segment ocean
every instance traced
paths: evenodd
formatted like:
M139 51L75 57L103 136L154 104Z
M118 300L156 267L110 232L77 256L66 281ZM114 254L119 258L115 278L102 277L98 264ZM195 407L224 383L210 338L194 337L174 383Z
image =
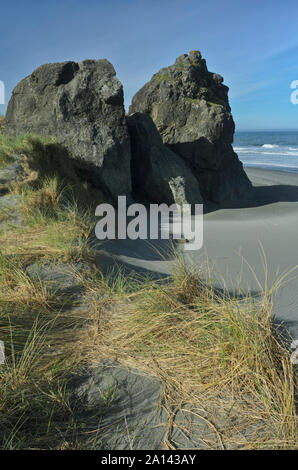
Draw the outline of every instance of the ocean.
M233 146L235 151L244 165L244 167L250 167L261 168L298 173L298 131L249 131L239 131L235 133Z

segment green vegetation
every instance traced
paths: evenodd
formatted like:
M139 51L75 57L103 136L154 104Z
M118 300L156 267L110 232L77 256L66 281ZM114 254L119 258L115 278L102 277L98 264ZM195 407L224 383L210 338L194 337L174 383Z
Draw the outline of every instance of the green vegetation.
M48 448L71 449L93 448L97 445L96 438L89 439L84 433L84 423L76 422L74 418L75 405L66 389L67 380L72 372L81 364L91 343L96 331L94 328L98 317L97 307L86 309L85 318L70 307L74 304L74 299L60 296L51 291L45 283L39 280L33 282L25 271L26 257L17 255L0 255L0 334L6 345L6 364L0 367L0 402L1 406L0 423L0 449L43 449ZM98 283L98 290L103 290ZM111 400L112 396L106 398Z
M0 134L2 134L4 126L4 122L5 120L4 116L0 115Z
M161 83L163 81L167 81L171 83L175 83L178 81L176 80L172 77L169 76L171 75L165 74L156 74L155 78L157 81L157 82Z
M107 319L102 336L100 349L106 357L121 357L123 362L148 371L159 377L166 387L166 400L176 412L186 403L191 403L194 410L205 410L215 425L222 412L231 417L215 438L214 446L219 445L223 447L249 449L297 448L297 417L295 409L295 397L293 372L287 352L275 337L271 317L272 308L271 293L265 291L262 302L258 303L250 296L240 301L235 298L217 294L213 287L202 282L199 273L186 268L184 261L177 259L177 267L168 284L152 283L128 295L128 306ZM255 427L256 431L253 440L241 439L241 431L247 427Z
M192 63L192 65L196 66L200 66L201 65L201 61L202 57L200 51L196 50L191 50L193 51L190 51L189 55L191 59Z
M189 102L189 103L194 105L198 105L202 102L201 101L200 99L194 99L187 97L185 97L185 101Z
M188 53L191 55L194 55L198 57L201 57L201 52L198 50L192 50Z
M205 100L209 106L213 107L216 106L225 106L225 103L222 101L218 99L214 99L213 97L213 101L208 101L208 95L206 95L206 92L209 90L205 87L200 87L200 91L202 94L203 95L199 98L195 98L185 97L185 101L188 102L193 105L198 105L203 101L201 100Z
M81 171L76 161L67 154L64 148L55 143L53 138L44 138L27 135L16 138L0 136L0 152L2 164L16 155L22 155L23 168L24 174L22 180L10 183L7 190L20 196L22 210L24 214L26 226L17 230L18 244L19 250L29 245L32 253L40 253L44 258L48 256L63 259L67 259L79 257L89 253L88 239L93 228L95 220L93 215L96 205L103 201L103 196L102 192L81 181L77 172ZM14 251L14 241L8 232L2 232L0 236L1 246L9 252L11 243Z
M19 196L25 219L25 227L0 232L0 337L6 344L6 363L0 367L0 449L96 449L101 447L100 435L85 432L84 423L75 419L75 404L67 389L68 378L82 365L108 358L114 359L159 377L165 388L164 398L169 410L169 427L175 413L189 403L193 413L204 410L206 422L214 434L214 442L210 442L210 448L273 449L294 449L298 446L294 374L288 352L276 338L271 320L272 292L265 292L261 301L249 296L245 299L220 294L213 288L212 281L204 284L198 271L186 267L184 261L177 257L176 268L164 283L116 272L104 277L98 269L83 275L76 270L76 261L87 260L91 266L95 258L89 239L94 223L94 206L102 201L102 194L80 180L77 165L52 138L21 136L16 139L0 136L0 153L3 165L16 154L23 154L25 177L9 186L8 191ZM71 263L77 278L85 293L86 311L73 308L79 300L72 297L63 296L49 288L48 282L28 277L27 265L46 262ZM109 407L117 395L117 388L112 386L102 398ZM242 432L248 428L254 430L248 437ZM225 425L218 424L224 414Z
M214 98L213 96L212 101L207 101L208 105L213 106L221 106L226 107L226 103L222 100L218 98Z
M10 194L17 194L20 198L26 226L7 231L3 229L0 234L0 336L6 347L6 364L0 367L0 449L40 448L84 448L83 440L77 441L77 436L82 430L82 424L74 422L73 414L65 387L65 379L80 362L81 348L77 349L76 340L80 342L85 336L92 337L94 325L88 315L96 315L96 308L89 308L84 318L71 308L76 300L54 293L46 283L40 280L32 281L26 270L27 266L33 263L54 262L59 264L67 261L75 266L77 261L86 260L92 264L95 257L88 241L94 225L94 205L102 201L101 192L80 181L75 160L71 159L52 137L47 138L26 135L15 138L0 135L0 152L2 164L12 161L15 155L22 156L24 174L22 180L12 182L7 189ZM96 444L93 439L87 447L92 448Z
M207 101L207 104L212 107L216 106L220 106L222 104L219 103Z

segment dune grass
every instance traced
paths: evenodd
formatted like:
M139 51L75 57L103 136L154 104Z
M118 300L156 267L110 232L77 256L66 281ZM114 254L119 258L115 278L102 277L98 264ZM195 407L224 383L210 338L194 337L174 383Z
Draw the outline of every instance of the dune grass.
M172 273L167 280L155 281L135 275L130 277L120 271L107 278L82 280L87 290L96 296L99 286L111 295L112 307L102 309L100 313L101 328L93 335L92 347L87 346L84 353L89 364L98 362L98 358L111 359L158 377L165 387L164 402L169 414L169 430L164 446L169 449L174 449L170 437L174 428L173 417L179 411L203 416L210 428L210 436L205 436L205 444L211 449L296 449L298 444L297 397L297 378L290 360L289 352L272 319L273 298L275 290L285 278L285 273L277 281L273 290L264 290L262 295L256 298L249 294L241 295L218 292L214 287L211 279L203 281L201 273L186 264L184 258L177 255Z
M0 115L0 134L2 134L4 126L5 118L3 115Z
M101 193L80 180L74 162L53 139L27 135L20 136L16 138L0 135L0 166L5 167L18 159L22 164L21 178L12 182L7 188L7 194L17 195L20 202L20 210L24 217L24 226L0 230L0 338L5 343L6 363L0 367L0 449L40 448L65 448L69 441L74 449L78 446L76 439L79 424L74 423L65 386L65 378L79 362L73 344L87 320L67 307L73 305L73 299L63 298L51 291L46 283L40 280L32 281L25 268L32 263L48 261L58 263L69 262L73 263L83 259L93 263L94 255L88 242L94 223L94 204L98 204L102 197Z
M91 252L88 240L95 222L94 214L95 206L104 200L102 192L80 179L75 160L68 155L63 147L59 146L53 138L24 135L16 138L5 136L0 136L0 163L6 164L17 155L21 158L22 164L21 178L9 184L6 189L9 193L18 195L20 199L20 209L24 216L26 226L15 230L15 235L18 239L18 253L29 255L66 259L79 258L83 256L89 256ZM0 236L1 249L6 253L14 253L16 248L14 240L9 232L1 231Z
M125 277L120 273L107 279L100 274L80 277L89 297L89 307L83 317L63 308L65 301L54 296L41 281L35 283L28 278L17 257L14 262L1 259L1 335L7 345L7 363L0 367L1 396L0 435L2 448L58 448L63 449L100 448L100 438L87 438L84 433L84 423L75 421L73 408L66 386L69 375L82 364L91 364L105 358L116 359L128 366L136 367L160 378L165 388L164 402L169 412L169 421L178 410L203 415L210 426L210 436L205 436L208 448L273 449L292 449L297 447L297 418L295 408L295 392L293 371L288 352L275 337L270 317L271 305L270 299L265 299L260 303L248 296L244 301L220 296L193 273L178 270L166 283ZM170 432L164 446L171 448ZM251 436L244 435L245 429L251 429Z
M167 283L152 282L146 285L127 289L127 306L115 310L114 315L107 317L94 357L102 356L119 360L129 366L144 370L160 378L165 387L165 403L169 404L169 420L180 410L202 416L202 411L207 417L212 432L205 442L209 448L270 449L296 449L298 444L296 407L297 403L295 378L288 351L277 337L272 320L272 298L269 292L263 292L263 298L257 300L248 295L240 300L236 297L217 293L210 283L202 282L200 273L187 269L184 262L177 258L175 271ZM124 295L122 290L118 298L123 302ZM166 444L169 449L173 448L169 440Z
M26 267L33 262L71 263L76 271L76 261L86 260L93 264L94 253L89 243L94 221L94 208L101 200L101 193L80 180L75 165L52 138L21 136L16 139L0 136L0 160L5 166L17 153L25 156L25 177L9 186L8 192L18 195L25 222L24 227L0 231L0 338L6 345L6 363L0 366L0 449L97 449L101 447L100 437L84 433L84 423L75 420L74 406L68 394L67 379L82 364L95 363L105 358L114 359L159 377L164 386L164 405L169 411L169 426L165 441L165 448L173 448L171 437L174 414L180 411L204 416L211 434L203 437L208 448L259 449L293 449L298 447L295 384L294 372L288 352L276 335L271 317L272 307L271 292L264 291L262 298L256 299L249 295L244 298L216 292L211 279L203 282L201 274L190 268L177 256L176 267L169 278L161 282L116 272L104 277L99 271L86 275L75 273L83 289L87 307L84 312L72 308L75 299L62 297L51 289L45 281L30 279Z
M74 448L84 448L82 438L78 439L79 434L83 431L83 423L76 423L73 417L73 410L66 387L66 379L79 365L82 359L77 344L94 328L86 310L86 316L71 309L74 299L56 296L41 280L32 281L26 272L25 266L19 257L0 257L0 337L5 344L6 354L6 363L0 366L0 448L13 450L17 449ZM91 442L88 447L95 445Z

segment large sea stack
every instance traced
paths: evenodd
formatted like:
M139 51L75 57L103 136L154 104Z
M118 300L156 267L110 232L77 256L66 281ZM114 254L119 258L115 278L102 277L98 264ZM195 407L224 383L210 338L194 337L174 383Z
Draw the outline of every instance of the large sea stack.
M85 60L79 63L67 62L42 65L15 87L7 109L4 133L11 135L15 135L23 133L30 133L42 135L51 135L57 138L58 142L67 148L70 154L85 165L94 184L103 188L114 198L118 195L129 195L131 191L130 158L130 139L127 127L123 102L123 88L116 76L114 68L107 60Z
M182 157L193 172L199 183L201 193L205 201L221 202L228 201L247 196L251 188L251 184L244 171L242 165L232 147L234 131L235 127L228 99L228 87L223 84L223 78L219 75L208 71L206 64L199 51L192 51L188 54L184 54L177 58L174 65L162 69L135 94L129 112L133 113L137 112L149 114L153 120L165 144L173 151Z

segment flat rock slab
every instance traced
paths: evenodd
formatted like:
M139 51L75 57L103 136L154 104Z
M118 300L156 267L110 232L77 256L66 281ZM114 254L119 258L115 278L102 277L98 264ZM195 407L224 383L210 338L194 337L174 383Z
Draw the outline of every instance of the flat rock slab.
M18 227L24 225L24 218L21 207L21 201L20 196L12 194L8 194L0 197L0 230L9 230L14 227Z
M85 425L86 432L98 430L101 448L112 450L150 450L165 449L165 440L171 441L176 448L185 449L193 448L200 449L207 449L201 436L208 436L210 430L203 418L190 414L186 416L182 411L175 415L173 424L168 430L169 416L163 402L164 389L158 378L147 375L135 369L129 369L114 361L104 361L100 365L82 372L71 380L70 387L75 405L75 410L76 419ZM184 430L187 424L187 431Z
M5 167L4 168L0 168L0 192L2 187L8 185L19 178L24 174L24 170L22 164L22 158L18 156L14 156L16 157L13 157L13 161Z
M88 263L80 262L73 265L69 263L65 263L59 264L51 262L45 263L36 262L26 267L26 272L32 280L40 280L47 284L47 287L52 291L62 296L68 296L81 295L84 290L81 279L81 277L91 272L91 269Z
M0 187L9 183L15 179L16 177L15 169L15 165L13 164L8 167L7 167L0 169Z

